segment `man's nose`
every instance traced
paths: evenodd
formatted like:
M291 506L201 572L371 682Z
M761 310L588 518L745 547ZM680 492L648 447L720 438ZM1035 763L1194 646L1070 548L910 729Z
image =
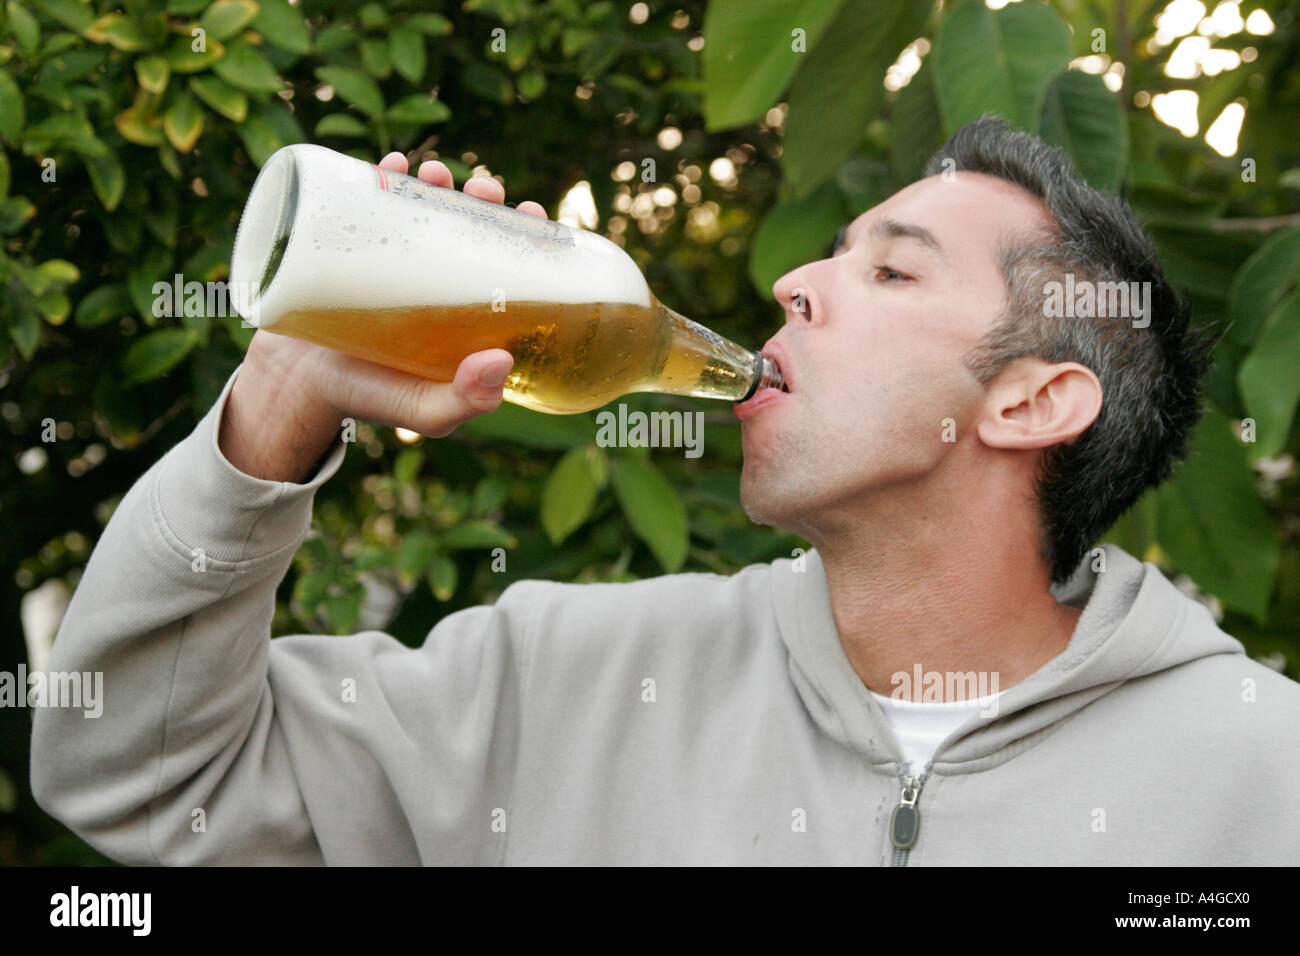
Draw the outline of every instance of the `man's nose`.
M788 314L790 322L813 321L813 293L809 284L808 266L803 266L786 273L773 284L773 293L776 300Z

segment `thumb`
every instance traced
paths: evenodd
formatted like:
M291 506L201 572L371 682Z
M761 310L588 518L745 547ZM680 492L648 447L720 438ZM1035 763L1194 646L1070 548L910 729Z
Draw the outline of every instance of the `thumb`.
M490 349L471 354L461 361L450 385L430 383L422 396L416 418L415 430L430 437L443 437L463 422L495 410L503 402L503 386L515 362L510 353L502 349Z

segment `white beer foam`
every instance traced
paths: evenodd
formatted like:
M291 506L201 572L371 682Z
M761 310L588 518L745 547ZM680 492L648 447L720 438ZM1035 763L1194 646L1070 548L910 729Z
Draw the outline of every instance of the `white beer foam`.
M253 311L237 300L239 311L254 324L266 328L291 309L392 308L427 305L488 304L504 295L504 303L531 301L563 303L602 302L650 305L650 291L639 269L625 252L604 237L456 194L469 215L436 202L402 196L383 190L375 166L319 146L300 144L279 149L268 161L255 183L240 223L232 256L231 283L236 290L250 290L261 277L278 221L289 160L298 159L298 214L278 272ZM518 217L527 231L516 231L491 220ZM543 231L572 243L543 238ZM420 188L442 190L424 183Z

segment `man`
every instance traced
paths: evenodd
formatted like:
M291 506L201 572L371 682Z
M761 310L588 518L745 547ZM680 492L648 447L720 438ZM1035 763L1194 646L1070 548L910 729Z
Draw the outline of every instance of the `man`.
M959 130L921 179L850 223L832 257L797 268L774 286L787 322L767 345L791 387L738 406L744 434L743 505L754 520L802 534L816 550L726 576L688 573L617 585L518 581L495 603L445 617L416 651L379 632L268 639L276 589L309 524L313 493L342 463L339 423L346 414L437 436L498 405L510 358L495 350L466 358L451 385L438 385L262 332L204 420L131 488L99 541L55 642L53 668L105 671L102 719L45 708L34 719L32 784L38 803L112 858L136 863L409 863L1260 864L1300 859L1299 767L1291 738L1300 719L1300 687L1255 662L1153 567L1095 540L1143 489L1166 477L1195 421L1206 351L1125 204L1078 183L1061 153L989 119ZM1123 315L1052 315L1050 290L1068 278L1072 289L1138 282ZM446 169L425 164L424 178L451 186ZM470 181L483 198L503 199L494 186Z

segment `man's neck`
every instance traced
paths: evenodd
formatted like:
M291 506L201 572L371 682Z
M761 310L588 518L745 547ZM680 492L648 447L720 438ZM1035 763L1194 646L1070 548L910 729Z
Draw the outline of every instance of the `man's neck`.
M836 533L812 538L825 568L834 620L847 658L867 688L882 695L920 700L922 688L913 686L915 673L944 675L975 672L980 686L1002 691L1027 678L1066 649L1081 612L1057 602L1048 590L1050 579L1038 546L1036 521L1017 526L1013 515L1026 513L1023 503L990 501L986 496L970 514L955 513L952 497L933 510L913 502L878 503L876 521L869 514L841 524Z

